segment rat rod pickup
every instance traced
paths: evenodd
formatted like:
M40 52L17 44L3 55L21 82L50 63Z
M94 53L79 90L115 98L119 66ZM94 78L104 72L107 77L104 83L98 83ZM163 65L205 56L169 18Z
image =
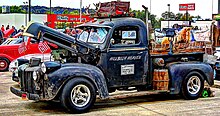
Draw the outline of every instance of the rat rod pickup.
M47 41L57 45L57 48L51 48L54 61L41 62L41 60L37 58L32 58L29 63L21 65L18 70L19 86L14 86L10 87L11 92L18 96L32 100L60 100L61 104L70 111L79 113L88 111L94 103L97 95L102 100L109 98L109 93L115 91L116 89L121 90L125 89L128 90L132 87L132 91L134 87L139 91L144 91L151 90L168 92L171 94L181 94L186 99L197 99L202 93L204 86L204 81L206 81L210 86L214 84L213 75L213 70L212 65L205 62L204 57L205 52L203 47L198 44L197 48L190 46L180 47L171 51L168 48L172 46L165 46L158 49L148 42L148 31L143 21L135 18L123 18L111 21L95 21L86 23L77 27L82 30L81 34L76 38L64 34L43 25L36 23L31 23L26 29L24 33L31 35L38 41Z

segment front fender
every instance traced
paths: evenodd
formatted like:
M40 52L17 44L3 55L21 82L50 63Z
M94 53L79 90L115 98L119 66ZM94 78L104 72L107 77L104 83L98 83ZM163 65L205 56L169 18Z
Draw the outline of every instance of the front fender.
M170 87L170 94L178 94L180 91L182 87L182 83L186 76L192 71L196 71L203 75L204 79L208 82L209 85L213 85L214 83L214 74L212 67L208 64L206 64L202 62L179 62L177 63L173 63L168 65L169 72L170 78L171 79L169 87Z
M62 88L70 79L74 79L74 77L82 77L87 79L91 81L96 87L99 93L99 95L101 99L105 99L108 98L109 95L105 78L101 70L94 66L86 64L69 64L63 66L59 69L52 73L48 74L49 86L48 90L50 94L50 98L54 98Z
M6 58L11 62L13 59L14 61L14 58L6 54L2 54L1 52L0 57L5 58Z

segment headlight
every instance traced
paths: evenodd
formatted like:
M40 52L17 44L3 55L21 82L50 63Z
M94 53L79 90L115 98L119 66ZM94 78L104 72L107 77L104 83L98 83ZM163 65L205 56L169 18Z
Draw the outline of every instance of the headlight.
M14 63L14 66L17 67L18 67L18 61L17 59Z
M36 82L37 78L37 72L35 70L33 73L33 78Z
M11 62L9 66L9 71L14 72L15 72L15 71L18 67L18 60L15 60Z
M46 71L46 67L45 63L42 63L41 65L41 69L44 74Z
M18 70L17 68L14 72L15 76L18 77Z

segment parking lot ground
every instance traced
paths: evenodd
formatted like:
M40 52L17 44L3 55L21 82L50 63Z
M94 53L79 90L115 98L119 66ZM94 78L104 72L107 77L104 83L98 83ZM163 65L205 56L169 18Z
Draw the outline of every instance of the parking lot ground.
M215 97L201 98L194 100L185 100L179 96L173 96L165 94L152 94L152 92L143 92L139 93L133 92L120 92L118 91L114 93L117 96L111 96L109 100L102 101L98 99L95 104L89 112L81 114L76 115L85 116L133 116L157 115L205 115L214 115L218 116L220 113L220 81L215 81L215 85L212 89L215 93ZM72 115L57 102L49 102L51 101L44 102L40 102L24 100L16 96L9 91L9 87L16 83L11 80L11 74L8 72L0 72L0 116L26 115Z

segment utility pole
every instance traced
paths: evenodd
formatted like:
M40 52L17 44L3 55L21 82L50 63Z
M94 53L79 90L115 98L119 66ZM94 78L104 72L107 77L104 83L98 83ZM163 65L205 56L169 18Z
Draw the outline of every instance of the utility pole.
M220 0L218 0L218 14L220 14Z
M152 15L151 8L151 0L150 1L150 12Z
M170 15L170 4L167 4L168 8L168 27L169 29L169 25Z
M51 10L52 10L51 7L51 0L50 0L50 16L52 11Z
M213 0L212 1L212 16L213 14Z
M51 25L51 15L52 11L51 6L51 0L50 1L50 22L49 22Z
M31 0L29 0L29 12L28 10L29 16L29 23L31 20Z
M148 7L147 7L143 5L141 6L145 9L146 17L146 26L148 31L147 34L147 38L149 38L149 33L148 20Z
M218 0L218 14L220 14L220 0ZM217 21L218 27L219 29L220 27L220 21Z
M82 21L82 0L80 0L80 24Z
M23 3L25 7L25 26L27 26L27 14L28 10L27 12L28 8L28 2L26 1L27 2L23 2Z

